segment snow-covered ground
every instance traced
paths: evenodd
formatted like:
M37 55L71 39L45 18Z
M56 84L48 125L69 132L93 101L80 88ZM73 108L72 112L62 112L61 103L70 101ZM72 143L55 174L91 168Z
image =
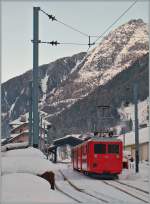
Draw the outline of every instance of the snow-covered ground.
M58 164L57 165L58 167L69 180L80 189L84 190L89 193L93 195L98 196L106 200L111 203L124 203L128 204L137 203L144 203L136 198L121 191L111 186L106 185L103 181L103 180L96 179L89 177L85 176L81 173L72 170L72 168L71 164L66 165ZM140 170L138 174L135 174L135 169L124 170L120 176L119 174L119 179L118 181L131 185L143 190L148 191L149 191L149 187L148 178L149 167L148 163L140 163ZM130 187L124 186L120 186L124 189L125 189L130 192L130 191L134 194L140 194L141 192L134 189L127 189ZM64 184L64 180L62 183L61 179L62 180L60 173L58 173L56 178L61 181L60 184L63 188ZM148 194L141 194L141 198L143 195L144 199L148 201ZM87 202L90 202L90 198L89 201L87 196L87 198ZM108 182L112 182L114 181L110 181ZM81 196L81 200L83 199ZM71 191L70 194L72 193Z
M2 203L4 204L8 204L14 203L18 204L27 203L25 204L32 203L57 203L60 201L64 203L68 201L68 198L67 198L58 192L50 189L49 183L45 180L37 176L31 174L23 173L14 173L10 174L6 174L2 176Z
M148 194L145 192L149 191L148 184L148 174L149 166L147 162L140 163L140 171L136 175L134 169L124 170L120 176L118 181L132 186L133 187L126 186L120 183L116 183L116 181L107 181L96 179L86 176L79 172L73 171L71 163L60 163L54 164L47 160L43 154L38 150L31 147L25 149L11 150L3 153L2 160L2 204L12 204L10 203L20 204L27 203L25 204L36 203L75 203L79 202L86 203L108 203L121 204L119 203L128 204L140 204L148 202ZM44 170L54 171L56 180L56 190L54 191L50 189L49 183L45 180L35 175L46 171ZM118 189L113 186L116 185L128 192L129 194ZM134 186L139 189L140 190L134 189ZM64 180L64 176L66 177ZM141 200L137 199L140 198Z

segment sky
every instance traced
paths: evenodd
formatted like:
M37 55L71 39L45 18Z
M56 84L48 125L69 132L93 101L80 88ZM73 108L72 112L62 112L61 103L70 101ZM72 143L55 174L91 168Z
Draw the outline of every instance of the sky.
M1 27L2 43L1 47L2 51L2 83L31 69L32 69L33 59L33 50L31 41L33 38L33 7L38 6L48 13L54 15L57 19L74 27L89 35L99 35L121 15L134 1L125 1L121 0L113 1L109 0L105 1L50 1L7 1L2 0L1 5L1 20L2 24ZM69 43L67 42L75 43L73 42L88 44L88 37L82 35L69 29L63 25L55 21L50 21L47 16L40 12L39 15L39 39L43 41L54 41ZM43 44L39 44L39 65L46 64L59 58L72 55L81 52L86 51L88 47L87 45L62 45L54 46ZM120 25L125 23L132 19L142 19L148 24L148 1L139 0L109 31L116 28ZM97 38L92 38L93 40Z

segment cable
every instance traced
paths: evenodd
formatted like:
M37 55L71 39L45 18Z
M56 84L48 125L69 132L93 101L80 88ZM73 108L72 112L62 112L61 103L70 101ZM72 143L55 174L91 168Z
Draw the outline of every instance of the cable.
M69 42L65 42L51 41L40 41L37 43L43 44L47 44L56 45L60 44L65 45L87 45L89 44L80 43L76 43L72 42L74 43ZM33 42L33 41L32 40L32 42Z
M89 49L88 47L87 52L89 51L90 47L98 43L95 43L102 37L103 37L104 34L115 24L131 9L137 2L139 0L135 0L120 16L109 26L108 26L102 34L96 36L92 35L94 36L89 36L89 35L71 26L61 21L56 19L55 16L51 15L48 14L48 13L41 9L39 9L53 21L54 20L67 27L85 36L89 38L91 37L98 38L92 43L91 44L89 40ZM47 44L58 45L56 44L61 44L76 45L86 45L88 44L76 43L58 43L56 40L55 42L53 41L48 43L47 41Z
M108 26L104 32L98 36L98 37L94 42L94 43L98 41L102 36L103 38L103 36L113 25L117 23L120 19L121 18L137 3L138 0L134 1L121 15L109 26Z
M48 18L52 20L52 21L56 20L55 16L51 15L44 11L45 10L40 9L41 12L48 16Z
M88 44L76 43L61 43L59 44L70 45L86 45Z
M71 26L59 20L56 20L56 21L65 26L83 35L87 37L89 37L89 35Z
M43 13L49 17L49 20L50 18L53 22L54 20L63 25L81 34L87 37L89 37L89 35L73 27L72 26L65 23L55 18L55 16L51 15L44 11L45 10L40 9L42 13Z

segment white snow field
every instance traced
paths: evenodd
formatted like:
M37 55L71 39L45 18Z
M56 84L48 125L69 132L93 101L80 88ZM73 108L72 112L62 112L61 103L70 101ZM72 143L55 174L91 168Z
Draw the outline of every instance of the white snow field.
M58 192L50 189L49 183L45 180L37 176L25 173L13 173L11 174L6 174L2 176L2 202L3 204L12 203L21 204L22 202L27 203L56 203L60 201L65 203L66 202L70 200Z
M120 176L119 174L119 179L114 181L110 180L101 180L86 176L79 172L72 170L72 163L60 163L54 164L47 160L46 160L44 155L38 150L31 147L30 148L22 149L11 150L3 153L2 160L2 204L25 204L23 203L29 204L34 203L38 204L43 203L43 204L58 203L98 203L131 204L137 204L148 203L148 189L148 174L149 166L148 162L140 163L140 172L136 175L134 169L124 170ZM55 172L56 184L56 188L54 191L50 189L49 183L45 180L35 175L41 173L47 170Z

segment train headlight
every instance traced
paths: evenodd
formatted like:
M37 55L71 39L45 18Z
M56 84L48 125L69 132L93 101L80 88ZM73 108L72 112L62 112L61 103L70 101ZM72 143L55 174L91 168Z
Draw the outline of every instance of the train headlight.
M116 158L120 158L120 157L117 153Z
M97 167L97 163L93 163L93 167Z

